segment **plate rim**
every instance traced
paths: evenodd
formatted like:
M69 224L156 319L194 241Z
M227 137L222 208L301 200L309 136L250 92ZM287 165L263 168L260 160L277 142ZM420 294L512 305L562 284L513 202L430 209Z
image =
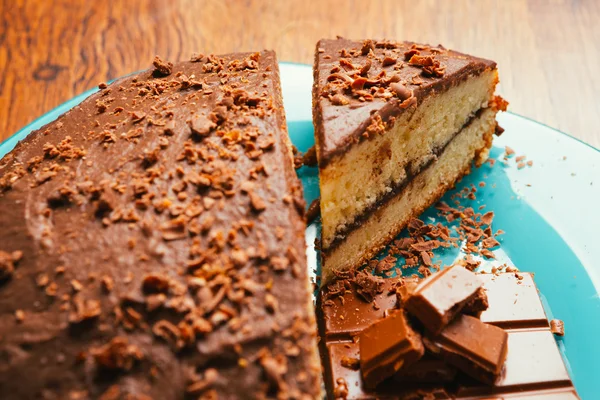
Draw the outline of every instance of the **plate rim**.
M82 101L86 99L94 93L98 91L99 87L93 87L95 88L88 89L79 94L74 96L41 115L0 142L0 148L4 146L10 141L22 134L25 131L29 129L30 131L27 135L16 142L15 145L27 137L33 130L31 127L36 124L47 118L52 114L59 112L68 103L78 98L82 98ZM578 142L600 153L600 148L596 148L595 146L565 132L529 117L510 111L505 111L505 112L514 116L522 118L529 121L543 126ZM284 65L307 67L312 68L312 65L303 63L281 61L277 64ZM117 78L112 79L108 81L109 84L119 79L135 73L142 72L142 70L130 73ZM62 112L64 113L72 108L70 108ZM61 112L57 117L63 114ZM37 128L40 129L43 125Z

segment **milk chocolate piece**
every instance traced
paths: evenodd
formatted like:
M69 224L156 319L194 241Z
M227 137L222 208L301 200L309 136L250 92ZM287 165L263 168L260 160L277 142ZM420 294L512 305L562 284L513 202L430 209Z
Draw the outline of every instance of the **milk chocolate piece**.
M422 322L426 329L435 334L439 333L461 310L465 305L471 301L479 294L478 290L483 286L477 275L461 266L455 265L430 276L420 283L405 303L404 306L408 311Z
M508 334L502 329L492 325L484 323L474 317L466 315L460 315L438 335L424 338L424 343L428 350L450 364L476 379L491 385L495 382L500 374L506 358L508 343Z
M390 377L400 370L407 368L422 357L424 353L424 348L420 334L411 327L403 310L399 310L392 313L387 317L373 324L361 332L359 336L360 358L360 367L365 385L369 387L374 387L386 378Z

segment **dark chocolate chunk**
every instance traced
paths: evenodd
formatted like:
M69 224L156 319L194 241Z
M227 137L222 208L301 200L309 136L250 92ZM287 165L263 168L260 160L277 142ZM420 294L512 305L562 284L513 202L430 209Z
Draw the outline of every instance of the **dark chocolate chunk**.
M203 115L199 115L192 118L190 122L190 127L193 134L200 138L208 136L213 129L216 128L217 124L207 117Z

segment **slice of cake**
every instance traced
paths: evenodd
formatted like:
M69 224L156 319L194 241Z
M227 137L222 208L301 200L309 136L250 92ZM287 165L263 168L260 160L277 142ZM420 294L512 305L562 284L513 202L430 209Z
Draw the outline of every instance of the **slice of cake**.
M0 399L152 399L317 398L320 393L320 374L311 291L306 268L302 188L293 168L291 146L288 138L275 53L269 52L197 57L174 65L156 58L154 69L101 86L101 90L58 119L33 133L0 162Z
M493 96L498 79L496 63L437 47L408 43L366 41L358 42L339 38L335 40L320 40L315 57L313 99L315 134L320 177L322 230L322 281L327 282L336 271L360 266L380 250L407 225L410 218L418 215L438 199L464 175L468 173L473 162L478 166L486 160L496 126L495 114L505 103Z

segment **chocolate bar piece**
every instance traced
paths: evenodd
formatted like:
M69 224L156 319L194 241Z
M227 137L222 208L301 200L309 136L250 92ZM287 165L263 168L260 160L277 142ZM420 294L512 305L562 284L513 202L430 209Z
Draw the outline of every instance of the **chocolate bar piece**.
M506 360L503 373L492 388L475 381L467 381L459 390L458 395L463 396L480 396L487 395L491 391L502 392L534 390L539 387L567 387L571 385L570 379L553 336L548 330L527 330L523 331L512 331L508 333L508 343L509 355Z
M424 338L424 342L428 350L472 377L489 384L493 384L499 376L505 361L507 352L508 334L501 328L482 322L477 318L466 315L460 315L437 336Z
M401 369L407 368L422 357L424 353L424 348L420 334L411 328L404 310L392 312L388 317L378 321L361 332L359 336L360 358L360 366L365 384L369 387L375 387L383 380L393 375Z
M447 268L440 272L432 275L421 282L405 302L404 307L422 322L426 329L437 335L461 310L467 304L480 294L479 290L483 285L477 275L461 266L456 265Z
M339 298L325 307L321 302L318 309L321 337L321 353L324 369L324 378L328 399L396 399L429 397L436 399L459 399L490 398L540 400L577 399L578 397L552 334L531 274L525 273L504 273L497 275L487 274L478 276L487 292L490 307L480 315L482 321L505 329L508 334L508 350L502 373L493 386L483 384L461 372L448 379L453 367L439 359L437 364L426 362L432 358L426 354L408 369L402 369L393 377L382 382L373 390L364 385L357 363L359 357L359 344L351 340L352 336L383 316L387 308L395 308L396 302L389 290L376 296L377 308L361 299L352 289L344 294L342 303ZM351 315L354 323L346 326L352 329L352 334L343 331L345 322L341 319L332 320L335 316L346 318ZM347 391L345 395L336 397L334 391L340 380ZM399 287L398 278L386 279L385 285L393 289ZM438 379L414 379L415 375L436 377L435 373L447 377ZM326 335L329 328L336 329L336 335ZM325 315L329 317L328 322L323 324Z

